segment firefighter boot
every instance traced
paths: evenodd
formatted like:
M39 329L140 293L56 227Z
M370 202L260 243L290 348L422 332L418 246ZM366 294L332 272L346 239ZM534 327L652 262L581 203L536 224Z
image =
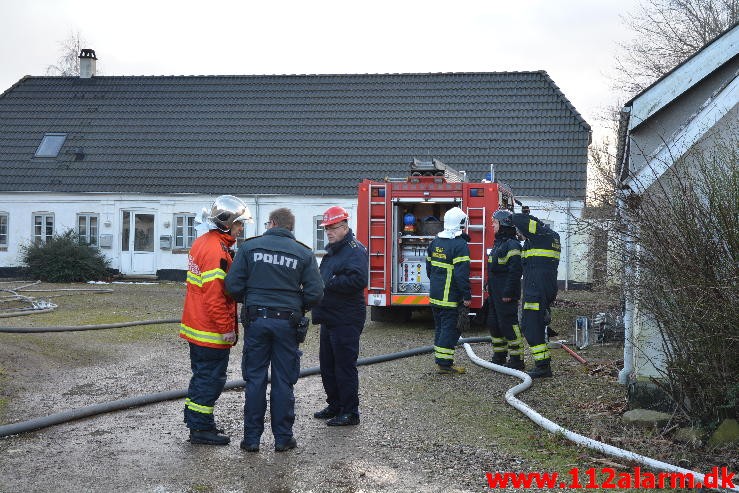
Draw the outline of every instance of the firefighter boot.
M536 365L534 369L528 372L528 374L532 379L539 378L553 377L550 364L550 360L548 357L547 359L536 361Z
M437 373L442 374L462 374L466 373L466 369L463 367L452 365L437 365Z
M501 365L505 365L506 361L507 353L505 352L494 352L494 353L490 361L495 364Z
M525 370L525 365L523 361L520 356L516 355L512 355L504 366L513 369L521 371Z
M360 424L360 418L358 414L354 413L343 413L333 418L328 420L326 424L329 426L352 426Z
M228 445L230 442L230 437L218 432L220 430L190 430L190 443L193 444L218 445Z

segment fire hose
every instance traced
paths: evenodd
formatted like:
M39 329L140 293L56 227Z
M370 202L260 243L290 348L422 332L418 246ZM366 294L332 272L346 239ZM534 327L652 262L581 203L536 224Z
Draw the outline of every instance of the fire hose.
M0 437L28 432L74 420L109 412L127 409L165 401L178 399L186 397L187 389L182 389L138 396L87 406L82 408L69 410L43 417L36 418L21 422L0 426ZM357 361L357 366L374 364L417 355L430 353L434 351L434 346L423 346L417 348L376 356L361 358ZM246 383L241 379L227 382L223 390L230 390L243 387ZM321 373L319 367L312 367L301 370L300 378ZM490 342L490 337L475 337L473 338L460 339L460 343Z
M519 393L529 388L532 384L532 379L527 373L492 363L484 360L476 355L469 344L465 342L463 346L469 358L477 365L523 380L522 382L506 391L505 398L507 402L534 422L551 433L560 434L569 440L579 445L584 446L604 454L643 464L657 470L686 474L690 474L698 481L705 485L705 476L698 472L686 469L597 441L571 431L542 416L527 405L515 397ZM735 487L730 491L739 491L739 487Z
M691 475L699 481L705 483L705 478L703 474L660 461L594 440L566 429L544 417L514 396L533 385L530 376L526 373L489 362L478 357L471 348L470 343L491 342L489 337L460 338L457 345L462 345L471 361L480 366L507 375L522 379L522 382L506 391L505 398L508 404L520 411L535 423L550 432L560 434L572 442L595 450L603 454L625 459L659 470ZM104 413L132 408L170 400L181 399L187 395L187 390L174 390L142 395L70 410L21 422L0 426L0 437L4 437L32 431L67 422ZM374 364L433 352L434 346L424 346L416 348L377 356L361 358L356 362L358 366ZM230 390L240 388L246 384L243 380L234 380L226 383L224 390ZM300 370L300 378L321 373L319 366ZM149 321L156 323L171 323L167 321ZM739 486L730 490L739 492Z

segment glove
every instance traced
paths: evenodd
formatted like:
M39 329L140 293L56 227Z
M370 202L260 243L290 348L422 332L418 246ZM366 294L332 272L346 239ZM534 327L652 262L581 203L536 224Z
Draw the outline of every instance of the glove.
M470 327L469 307L464 305L465 304L460 304L457 309L458 314L457 323L457 329L461 334L467 331L469 331Z

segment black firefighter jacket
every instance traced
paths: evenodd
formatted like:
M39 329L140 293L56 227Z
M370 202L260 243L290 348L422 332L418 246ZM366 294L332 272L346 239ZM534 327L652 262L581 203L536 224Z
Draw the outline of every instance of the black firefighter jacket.
M467 241L461 236L450 239L436 236L427 249L427 272L430 282L430 303L434 306L441 308L456 308L459 302L466 300L471 300L470 281L470 254Z
M522 264L521 259L521 245L515 238L515 231L496 234L493 247L488 257L488 291L491 296L499 300L504 297L519 300L521 293Z

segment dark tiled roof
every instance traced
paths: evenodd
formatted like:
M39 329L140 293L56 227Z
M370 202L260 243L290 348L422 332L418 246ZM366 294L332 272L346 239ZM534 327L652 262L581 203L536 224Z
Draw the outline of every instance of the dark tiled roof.
M481 179L494 162L498 179L509 184L518 196L583 198L585 194L587 151L591 129L544 71L532 72L356 75L199 76L96 77L85 80L74 77L26 77L0 96L0 191L112 192L238 194L355 195L358 182L365 178L380 179L387 176L405 176L411 158L435 157L457 170L466 170L471 180ZM58 158L34 158L34 154L45 132L67 132L67 138ZM74 149L82 148L85 158L76 161Z

